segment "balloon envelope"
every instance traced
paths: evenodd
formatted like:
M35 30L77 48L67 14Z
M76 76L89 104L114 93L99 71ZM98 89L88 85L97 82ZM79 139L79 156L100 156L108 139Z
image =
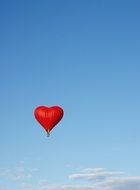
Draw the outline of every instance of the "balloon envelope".
M57 124L62 118L64 113L62 108L61 108L58 106L48 107L44 106L40 106L35 109L34 114L36 119L46 131L48 134L48 136L50 132Z

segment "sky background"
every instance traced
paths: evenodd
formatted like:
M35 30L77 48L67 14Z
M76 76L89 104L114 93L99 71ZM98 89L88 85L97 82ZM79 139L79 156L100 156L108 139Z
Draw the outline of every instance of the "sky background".
M40 0L11 0L0 0L0 7L0 117L0 190L50 190L51 188L57 190L72 190L77 188L77 190L102 189L109 190L140 190L140 184L140 103L140 0L134 0ZM59 105L64 109L64 118L52 132L50 138L47 137L44 131L36 121L33 114L35 108L40 105L52 106ZM113 186L101 187L101 183L105 182L107 185L109 180L115 180L115 172L124 172L125 176L121 177L119 173L117 179L124 180L131 182L132 179L138 179L137 184L133 181L132 185L120 187ZM88 182L87 177L91 173L98 176L95 180ZM99 176L104 178L99 185L94 182L100 180ZM81 179L80 181L75 180L76 178ZM83 176L79 174L87 173ZM106 175L110 177L106 180ZM114 171L113 175L110 171ZM72 175L80 175L77 177ZM89 187L90 182L91 189Z

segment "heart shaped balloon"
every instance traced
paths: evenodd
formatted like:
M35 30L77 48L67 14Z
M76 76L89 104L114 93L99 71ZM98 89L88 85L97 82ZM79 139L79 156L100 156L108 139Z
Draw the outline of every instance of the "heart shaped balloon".
M64 113L62 108L61 108L58 106L48 107L44 106L40 106L36 108L34 112L35 117L36 119L46 131L49 137L50 132L57 124L62 118Z

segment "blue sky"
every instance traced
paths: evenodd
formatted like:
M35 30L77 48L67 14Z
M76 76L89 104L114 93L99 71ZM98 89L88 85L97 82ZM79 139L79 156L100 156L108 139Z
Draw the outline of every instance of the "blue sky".
M0 190L20 190L18 189L34 190L34 186L38 190L44 190L41 185L47 180L47 184L56 185L55 187L45 186L45 188L59 190L64 189L63 185L67 185L65 189L71 190L70 184L73 184L72 190L76 188L75 184L88 184L84 180L78 181L67 179L73 174L79 175L80 172L87 168L91 169L92 173L96 175L99 167L104 174L110 176L110 171L123 172L127 175L133 178L140 175L140 151L139 153L140 140L139 136L140 132L140 90L139 86L140 82L140 28L139 24L140 16L139 10L140 2L137 0L120 0L116 1L108 0L77 0L65 1L49 0L43 1L31 0L17 1L1 0L0 5L0 78L1 97L0 112L1 117L0 122ZM33 114L35 108L40 105L52 106L58 105L62 107L65 113L62 121L52 132L50 138L47 138L43 130L35 120ZM140 180L138 180L138 186L131 186L120 187L122 190L127 189L140 189ZM119 176L119 180L130 181L124 177ZM119 190L114 186L109 186L110 190ZM94 190L102 187L101 186L90 187ZM88 171L84 177L87 178ZM87 185L84 190L89 188ZM30 187L26 185L30 183Z

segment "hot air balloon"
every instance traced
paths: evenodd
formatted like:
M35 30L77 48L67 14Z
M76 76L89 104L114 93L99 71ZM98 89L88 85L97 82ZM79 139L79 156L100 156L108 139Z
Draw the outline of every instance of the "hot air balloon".
M44 106L40 106L36 108L34 112L34 115L36 119L45 130L47 132L48 136L50 135L50 131L55 127L62 118L64 113L63 109L58 106L48 107Z

